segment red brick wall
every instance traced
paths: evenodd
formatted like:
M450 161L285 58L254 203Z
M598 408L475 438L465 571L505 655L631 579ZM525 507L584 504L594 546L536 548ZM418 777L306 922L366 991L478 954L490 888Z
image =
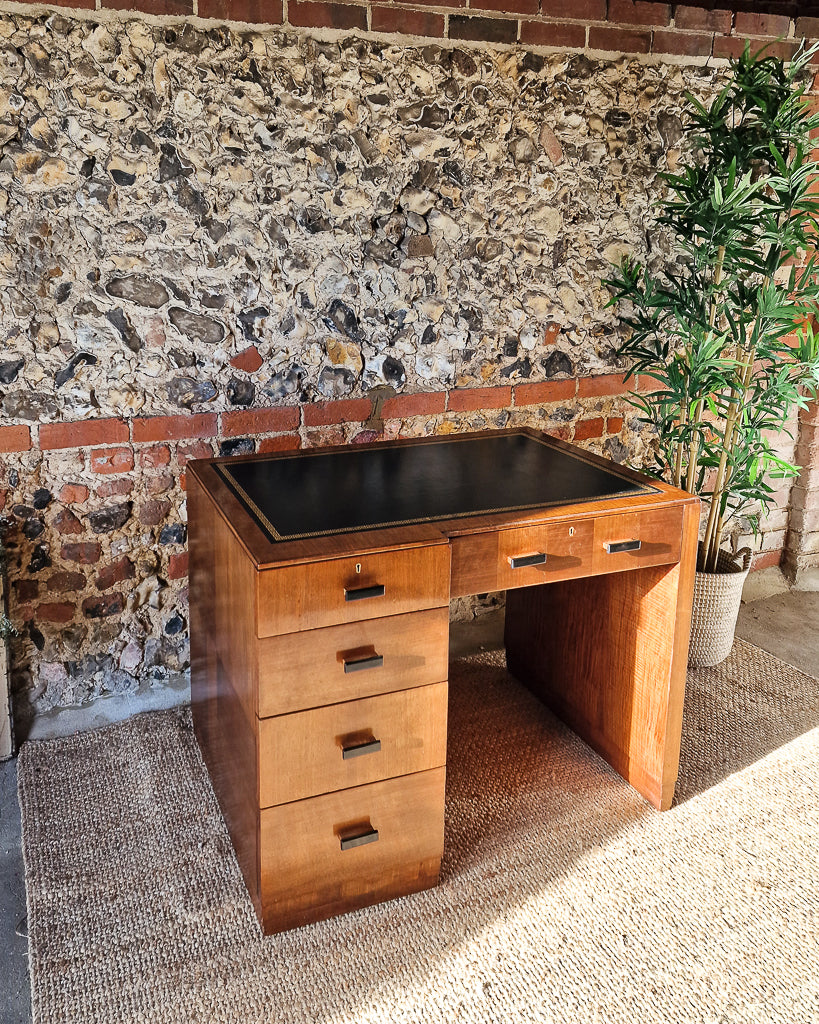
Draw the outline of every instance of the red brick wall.
M819 400L814 400L802 414L795 457L802 470L791 491L790 498L790 512L784 562L785 572L798 586L810 575L819 579Z
M99 0L54 0L53 6L90 10L130 11L177 17L193 15L208 19L310 29L328 29L502 44L693 58L738 56L749 38L754 49L770 43L770 52L789 57L803 38L819 38L819 4L755 3L731 0L714 7L711 2L676 4L645 0L423 0L337 3L326 0Z
M86 507L91 494L112 501L133 501L132 514L147 530L162 524L179 488L184 491L186 461L218 454L225 439L247 438L247 450L270 452L324 444L371 441L386 437L440 433L521 423L537 425L556 436L601 450L606 439L619 436L624 427L623 377L615 374L568 380L399 395L386 399L375 420L376 400L354 399L294 406L200 414L89 420L32 427L0 426L0 453L59 450L71 456L75 471L61 481L45 514L50 525L61 535L60 561L71 564L73 573L57 572L42 582L26 579L11 592L12 612L16 622L66 622L75 615L75 593L91 593L82 612L93 619L122 611L123 594L110 589L135 574L127 557L105 562L102 545L87 524ZM156 548L162 560L157 572L166 579L179 580L188 575L184 536L176 543L162 543ZM548 409L574 403L573 418L549 423ZM8 493L0 488L0 512L13 513ZM98 603L106 598L120 602L102 609Z

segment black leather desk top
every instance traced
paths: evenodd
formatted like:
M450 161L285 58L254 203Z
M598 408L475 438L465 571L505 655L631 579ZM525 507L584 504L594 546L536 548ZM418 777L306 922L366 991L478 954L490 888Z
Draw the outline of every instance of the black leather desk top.
M526 434L511 433L492 436L459 436L417 444L398 445L384 444L369 448L350 447L322 453L302 452L291 457L264 457L220 463L215 467L272 541L285 541L370 529L581 502L650 492L654 489L618 475L616 465L607 471L584 460L581 452L573 455Z

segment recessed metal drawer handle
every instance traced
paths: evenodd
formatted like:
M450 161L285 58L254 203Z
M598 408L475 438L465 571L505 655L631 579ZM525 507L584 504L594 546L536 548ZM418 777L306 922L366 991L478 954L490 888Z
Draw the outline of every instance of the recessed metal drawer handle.
M357 834L340 837L340 846L342 851L369 844L378 841L379 835L378 830L368 827L366 830Z
M513 569L542 564L546 563L547 557L547 553L538 553L530 555L509 557L508 560Z
M384 662L384 656L379 654L375 654L349 660L342 658L344 669L344 673L349 673L382 667Z
M377 739L373 739L362 742L348 745L342 745L342 758L346 760L364 755L380 752L381 748L381 741Z
M379 597L385 594L385 585L373 585L365 587L351 589L345 588L344 593L345 601L353 601Z
M618 542L607 542L604 547L608 553L615 553L640 550L641 546L641 540L636 539Z

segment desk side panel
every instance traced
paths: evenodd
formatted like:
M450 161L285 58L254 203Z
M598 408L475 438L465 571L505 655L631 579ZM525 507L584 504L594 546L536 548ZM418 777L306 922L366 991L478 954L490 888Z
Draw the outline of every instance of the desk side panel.
M677 565L649 567L557 583L508 593L505 634L509 671L533 691L657 808L666 809L671 803L677 778L695 559L698 502L686 506L683 522L682 557Z
M255 677L253 671L255 572L242 549L195 478L191 477L187 496L189 513L189 570L191 638L191 695L194 729L247 886L257 912L261 918L259 871L259 821Z

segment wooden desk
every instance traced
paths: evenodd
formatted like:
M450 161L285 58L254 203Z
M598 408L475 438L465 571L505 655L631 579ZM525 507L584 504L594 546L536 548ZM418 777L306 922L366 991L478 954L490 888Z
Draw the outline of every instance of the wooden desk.
M449 598L507 589L505 641L509 670L540 697L658 809L671 805L677 773L699 511L697 498L532 431L520 430L198 462L188 464L192 696L195 729L252 899L266 933L281 931L435 885L442 856L446 742Z

